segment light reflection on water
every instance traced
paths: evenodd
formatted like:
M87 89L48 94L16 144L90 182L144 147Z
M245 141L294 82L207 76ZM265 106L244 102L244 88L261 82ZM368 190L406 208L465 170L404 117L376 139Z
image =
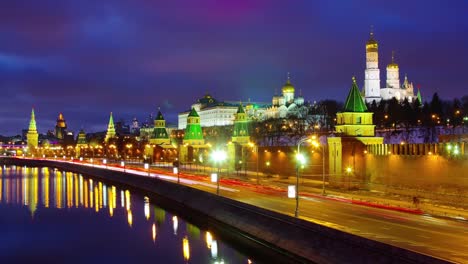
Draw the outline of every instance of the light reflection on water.
M99 181L86 178L79 174L48 168L34 168L14 166L4 166L1 171L0 184L0 260L32 260L40 262L49 258L45 251L65 248L62 254L56 258L54 262L67 260L73 256L72 261L81 262L75 258L78 254L84 261L89 262L89 257L106 257L106 261L125 262L195 263L253 263L246 256L222 241L217 240L215 234L203 230L151 203L150 199ZM27 246L27 251L21 250Z

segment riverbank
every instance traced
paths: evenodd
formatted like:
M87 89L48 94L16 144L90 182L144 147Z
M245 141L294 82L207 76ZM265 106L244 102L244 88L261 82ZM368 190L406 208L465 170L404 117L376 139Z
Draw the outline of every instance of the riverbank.
M261 244L291 257L300 262L335 263L347 263L351 262L368 263L444 263L439 259L336 230L331 228L267 210L219 196L186 186L152 177L139 176L119 171L111 171L104 168L93 167L47 160L31 160L11 158L0 158L0 163L23 166L50 167L90 175L97 178L122 184L156 194L165 199L180 210L188 210L197 215L226 226L234 232L240 234L255 243Z

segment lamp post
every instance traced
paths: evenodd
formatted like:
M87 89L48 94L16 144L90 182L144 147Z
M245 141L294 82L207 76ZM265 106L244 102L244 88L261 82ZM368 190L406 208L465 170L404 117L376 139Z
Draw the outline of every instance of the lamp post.
M302 144L311 140L307 137L300 139L297 144L296 164L296 193L295 197L296 201L295 213L295 217L298 217L299 199L299 173L300 165L303 165L305 162L305 158L303 154L301 154L300 149L301 144Z
M221 163L227 158L227 154L225 151L221 150L217 150L213 152L212 153L211 155L213 160L217 165L218 172L217 181L217 195L219 195L220 181L220 163Z

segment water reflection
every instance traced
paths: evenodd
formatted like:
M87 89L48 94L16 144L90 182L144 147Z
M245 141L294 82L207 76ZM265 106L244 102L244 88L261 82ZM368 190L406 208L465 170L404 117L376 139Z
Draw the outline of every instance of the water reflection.
M249 259L229 246L216 240L213 234L207 231L202 231L196 226L180 219L175 215L170 215L170 224L166 226L167 211L151 203L150 198L142 197L138 194L131 194L130 190L121 190L115 186L106 184L102 182L86 178L78 174L47 168L34 168L14 166L4 166L1 171L0 184L0 214L9 213L7 206L27 208L33 223L36 215L50 211L66 211L93 212L97 215L103 216L114 221L121 221L125 218L129 229L138 234L146 236L153 248L161 243L161 248L166 252L167 243L173 242L170 246L174 248L174 256L166 256L166 263L224 263L225 259L232 263L252 263ZM71 240L90 239L88 238L66 238ZM146 254L163 254L151 251ZM120 201L120 208L117 208L117 201ZM121 230L112 230L116 232L124 232ZM53 215L55 219L61 215ZM97 234L93 239L99 239ZM1 247L0 241L0 254L2 254ZM0 226L0 234L2 230Z

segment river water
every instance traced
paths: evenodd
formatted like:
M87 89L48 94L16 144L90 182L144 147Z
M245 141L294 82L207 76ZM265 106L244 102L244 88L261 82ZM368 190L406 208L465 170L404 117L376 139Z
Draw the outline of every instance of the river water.
M249 257L223 241L214 233L203 229L165 210L143 195L74 173L61 171L50 168L34 168L14 166L5 166L1 168L0 187L0 263L184 263L254 263Z

